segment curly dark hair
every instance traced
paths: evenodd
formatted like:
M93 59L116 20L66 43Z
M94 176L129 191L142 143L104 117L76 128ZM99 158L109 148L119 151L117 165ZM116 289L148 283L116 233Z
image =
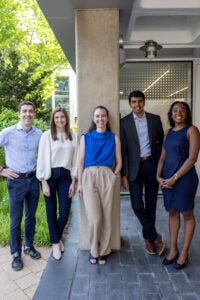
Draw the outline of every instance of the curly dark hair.
M97 109L101 109L105 110L108 117L109 117L109 113L108 109L104 106L98 105L100 106L96 106L93 111L93 117L94 115L94 114ZM96 125L92 119L92 121L91 125L88 131L96 130ZM111 126L109 122L109 120L106 125L106 129L111 132Z
M169 109L168 114L168 121L171 127L173 128L175 125L175 123L173 119L172 118L172 112L173 108L176 104L180 104L184 106L186 110L186 117L185 122L187 125L191 125L192 123L191 111L189 106L186 102L182 101L176 101L172 103Z
M53 112L52 112L50 124L51 134L53 140L57 140L58 139L57 134L56 126L55 124L54 117L57 112L62 112L65 116L66 120L65 131L66 135L69 140L72 140L72 135L70 131L70 126L69 117L67 112L65 108L63 107L59 107L55 108Z

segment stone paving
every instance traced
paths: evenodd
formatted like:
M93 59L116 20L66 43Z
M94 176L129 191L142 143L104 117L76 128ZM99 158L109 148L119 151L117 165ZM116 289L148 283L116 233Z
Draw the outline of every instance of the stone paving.
M25 300L32 299L40 280L40 278L45 268L51 251L51 247L36 247L41 252L42 258L38 260L33 260L28 256L24 254L22 256L24 267L21 271L13 271L11 267L12 257L10 254L10 250L9 246L4 247L0 246L0 300Z
M197 224L194 238L191 246L189 264L185 269L178 271L174 269L173 265L167 266L163 266L161 263L167 251L167 248L162 257L155 255L148 255L145 251L140 225L132 210L129 197L124 195L121 199L121 232L122 246L120 251L114 251L108 258L107 266L91 265L88 260L89 251L80 251L78 247L78 237L79 233L78 224L78 198L73 201L71 224L65 239L65 245L66 249L61 261L57 262L51 257L50 257L46 268L42 275L40 283L33 298L35 300L42 300L46 299L51 300L125 300L157 300L161 299L170 300L193 300L200 299L200 198L196 198L196 205L195 212ZM157 211L157 230L163 235L166 247L169 245L168 228L168 215L163 206L163 200L159 195ZM181 232L179 239L179 245L181 244L183 232Z

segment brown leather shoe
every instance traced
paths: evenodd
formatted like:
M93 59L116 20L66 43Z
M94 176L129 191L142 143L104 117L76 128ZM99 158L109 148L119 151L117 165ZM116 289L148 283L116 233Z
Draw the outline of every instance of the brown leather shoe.
M144 239L146 247L146 252L151 255L153 255L157 254L156 249L154 243L151 243L148 239Z
M162 235L160 234L158 234L157 238L154 242L155 247L156 251L156 254L160 256L163 252L165 247L164 243L162 239Z

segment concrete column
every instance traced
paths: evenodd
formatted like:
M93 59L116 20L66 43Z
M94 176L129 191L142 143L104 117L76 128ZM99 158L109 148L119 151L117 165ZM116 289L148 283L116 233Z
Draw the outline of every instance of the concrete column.
M78 121L79 135L87 131L91 123L92 113L95 106L99 105L103 105L107 107L110 113L110 119L112 131L119 134L119 48L118 44L119 34L119 14L118 9L95 9L93 10L78 10L75 12L76 28L76 62L77 84L78 112ZM112 220L113 224L112 245L112 249L120 249L120 211L119 192L120 184L118 181L116 188ZM83 199L79 199L80 205L80 249L90 249L88 225Z
M193 79L194 77L193 86L193 115L192 113L193 118L193 122L199 129L200 131L200 116L200 84L199 86L200 78L200 59L195 59L193 65ZM200 154L198 160L196 164L196 169L199 177L200 179ZM198 187L197 195L200 196L200 183Z

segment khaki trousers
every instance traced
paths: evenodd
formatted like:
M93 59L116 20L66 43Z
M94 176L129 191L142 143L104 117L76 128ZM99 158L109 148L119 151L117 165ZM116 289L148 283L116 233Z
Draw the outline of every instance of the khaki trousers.
M88 218L90 229L90 234L91 252L92 256L97 257L107 255L111 252L110 244L111 236L112 214L113 200L116 176L109 167L99 166L93 166L85 169L83 173L82 179L83 191L83 196L86 212Z

